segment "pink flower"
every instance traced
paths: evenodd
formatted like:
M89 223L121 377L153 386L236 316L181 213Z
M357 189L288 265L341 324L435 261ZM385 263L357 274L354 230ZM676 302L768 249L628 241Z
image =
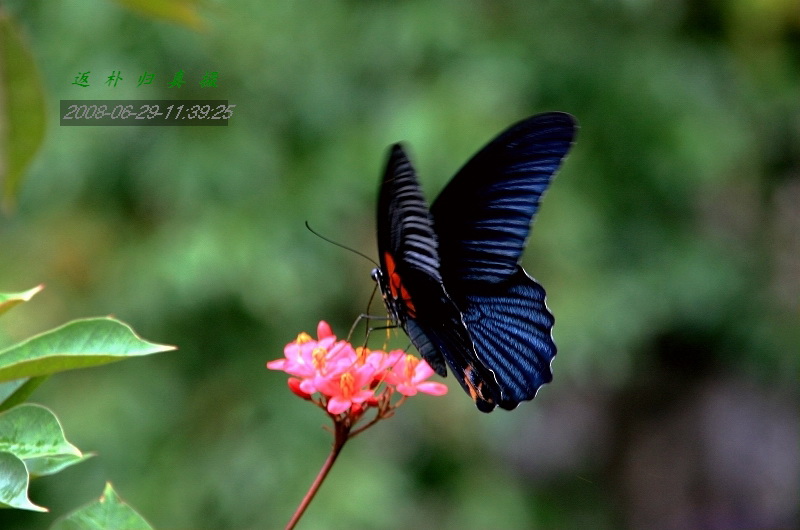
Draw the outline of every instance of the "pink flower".
M412 396L420 392L438 396L443 395L447 392L447 386L441 383L424 381L434 374L433 370L426 361L409 354L404 354L398 358L386 378L387 383L395 385L398 392L406 396Z
M338 341L326 321L320 321L317 327L317 341L304 332L284 348L284 358L268 362L267 367L274 370L281 370L291 375L288 382L291 391L300 397L313 402L333 415L347 413L354 422L370 407L376 407L379 417L387 417L402 401L392 404L391 397L395 390L405 396L411 396L421 392L440 396L447 392L447 387L441 383L425 382L434 372L426 362L400 350L394 350L388 353L363 347L354 348L348 341ZM314 398L314 393L320 393L322 398Z
M317 328L318 340L313 340L307 333L303 332L298 335L296 340L286 345L284 349L284 358L268 362L267 367L274 370L282 370L289 374L300 378L300 383L295 387L308 395L317 391L316 386L325 378L337 375L340 371L353 364L357 356L351 345L345 341L336 341L336 337L332 333L329 325L321 320Z
M309 491L287 526L293 529L327 474L346 442L382 420L393 416L397 408L406 401L406 397L421 392L437 395L444 395L448 388L441 383L425 382L434 372L426 362L397 349L388 353L363 346L354 349L348 341L338 341L326 321L319 321L317 328L317 341L304 332L284 347L284 358L268 362L269 369L286 371L289 375L288 385L291 392L327 412L334 425L331 431L334 437L331 453ZM398 399L395 392L402 394Z
M386 375L393 365L404 355L404 351L398 350L388 353L378 350L371 350L367 348L358 347L356 351L360 363L373 366L375 370L374 384L376 385L383 381Z
M317 388L320 392L329 397L327 407L327 411L332 414L340 414L350 409L353 404L360 404L374 396L374 390L369 388L375 373L374 366L366 364L342 372L337 376L324 379L319 382Z

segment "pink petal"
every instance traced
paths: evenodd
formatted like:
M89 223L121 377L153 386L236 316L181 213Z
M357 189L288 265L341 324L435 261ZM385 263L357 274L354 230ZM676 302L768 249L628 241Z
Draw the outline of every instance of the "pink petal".
M349 400L338 397L332 397L328 402L327 407L327 411L332 414L339 414L344 412L349 409L352 404L353 403Z
M318 391L318 387L312 379L304 379L299 383L299 388L303 391L309 394L312 394Z
M419 381L423 380L431 377L435 373L428 363L423 359L419 363L416 367L414 375L412 380Z
M376 368L371 365L364 365L357 368L353 373L355 381L356 388L365 386L372 382L373 376L376 372Z
M345 341L339 341L330 348L329 353L329 358L338 360L340 359L344 359L351 363L356 361L357 355L351 344Z
M432 395L440 396L446 394L448 390L447 386L441 383L435 382L424 382L416 385L416 389L421 392Z
M393 350L387 354L392 364L394 364L395 363L406 355L406 352L402 350L398 349L394 350Z
M406 396L413 396L417 394L417 389L414 385L410 385L405 383L401 383L396 386L397 391Z
M266 365L268 369L277 370L284 370L284 368L286 364L286 359L277 359L279 360L275 360L267 362Z
M356 403L361 403L373 397L374 393L372 390L360 390L351 397L351 400Z
M316 342L316 346L324 348L330 350L336 342L336 337L332 335L322 338Z
M394 352L388 353L378 350L372 350L366 358L365 364L369 364L375 367L376 371L386 370L396 363L400 356L405 354L400 350L395 350Z

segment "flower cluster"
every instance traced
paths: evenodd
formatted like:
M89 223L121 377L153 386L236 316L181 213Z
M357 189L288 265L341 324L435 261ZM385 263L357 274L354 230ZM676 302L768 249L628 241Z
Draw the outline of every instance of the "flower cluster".
M408 397L420 392L441 396L448 391L444 384L426 381L434 372L427 362L399 350L388 352L353 347L348 341L338 340L327 323L319 321L316 341L304 332L284 348L284 358L268 362L268 369L284 371L291 375L288 382L292 392L326 410L333 422L334 439L330 454L286 528L294 528L328 474L346 442L378 422L393 415L394 411ZM374 418L362 425L366 412L372 409L376 411ZM400 399L391 401L395 392L401 395Z
M357 420L368 407L376 407L380 417L386 417L399 403L391 405L391 396L395 391L405 397L421 392L434 395L444 395L448 390L444 384L426 381L434 372L425 361L400 350L386 352L359 347L355 348L347 341L337 339L326 321L320 321L317 328L317 341L304 332L299 334L296 340L286 345L284 352L285 358L268 362L267 368L284 371L295 377L289 378L289 387L294 393L303 398L312 401L332 415L348 414ZM313 398L316 393L321 394L318 399Z

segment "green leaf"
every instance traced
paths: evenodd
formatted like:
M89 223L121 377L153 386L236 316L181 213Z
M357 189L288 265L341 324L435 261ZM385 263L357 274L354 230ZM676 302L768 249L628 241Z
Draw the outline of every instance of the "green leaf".
M11 208L26 168L42 144L45 128L45 107L44 90L33 57L10 18L0 9L0 198L7 209Z
M5 452L0 452L0 507L6 507L31 510L36 511L47 511L47 509L34 504L27 498L28 483L29 481L27 469L23 461L13 454Z
M25 461L46 458L69 456L81 458L83 456L80 450L67 441L60 424L53 412L43 406L34 404L23 404L0 414L0 451L11 453ZM41 469L43 467L41 463L36 466Z
M38 458L26 459L25 463L31 478L36 478L57 473L66 468L77 464L94 457L95 453L85 453L79 456L71 454L66 454L40 457Z
M16 405L23 403L43 382L47 380L50 376L40 376L36 377L19 379L0 383L0 412L7 410Z
M30 299L44 288L43 284L23 292L17 293L0 293L0 314L21 303L29 301Z
M103 494L99 500L85 506L58 520L51 526L51 530L89 530L93 529L100 530L111 529L152 530L151 526L132 508L121 500L112 487L110 483L107 483Z
M0 403L5 404L7 400L12 398L29 380L27 379L21 379L17 380L0 383ZM11 407L9 406L4 408L6 409Z
M66 324L60 327L33 337L0 351L0 381L7 381L24 377L34 377L74 369L100 365L131 357L172 350L176 347L148 342L142 339L127 325L112 318L103 317L78 320Z
M32 404L23 404L0 414L0 452L10 453L23 461L26 469L25 488L29 478L53 474L93 456L82 454L80 450L66 440L62 427L53 412L43 406Z

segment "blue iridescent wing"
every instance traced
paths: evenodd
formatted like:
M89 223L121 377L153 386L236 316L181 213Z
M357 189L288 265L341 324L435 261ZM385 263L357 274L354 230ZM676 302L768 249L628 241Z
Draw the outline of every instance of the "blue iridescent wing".
M545 303L545 291L537 282L528 276L519 264L540 201L573 141L576 128L574 117L564 113L547 113L528 118L509 128L480 151L459 171L433 204L431 211L439 242L440 272L447 292L460 310L480 361L493 372L502 393L500 407L513 410L520 402L532 399L540 386L552 379L550 364L557 351L551 335L554 320Z
M555 320L545 304L545 290L518 266L515 274L502 284L484 284L483 288L476 283L471 291L463 295L459 303L463 318L481 362L493 372L501 390L500 407L510 410L515 408L520 402L532 399L540 386L552 380L551 362L557 352L551 332Z
M514 274L529 235L531 222L538 210L541 198L573 142L576 126L574 118L570 114L554 112L533 116L512 126L492 141L468 161L444 189L431 207L436 233L440 242L441 271L446 283L477 281L499 282Z

